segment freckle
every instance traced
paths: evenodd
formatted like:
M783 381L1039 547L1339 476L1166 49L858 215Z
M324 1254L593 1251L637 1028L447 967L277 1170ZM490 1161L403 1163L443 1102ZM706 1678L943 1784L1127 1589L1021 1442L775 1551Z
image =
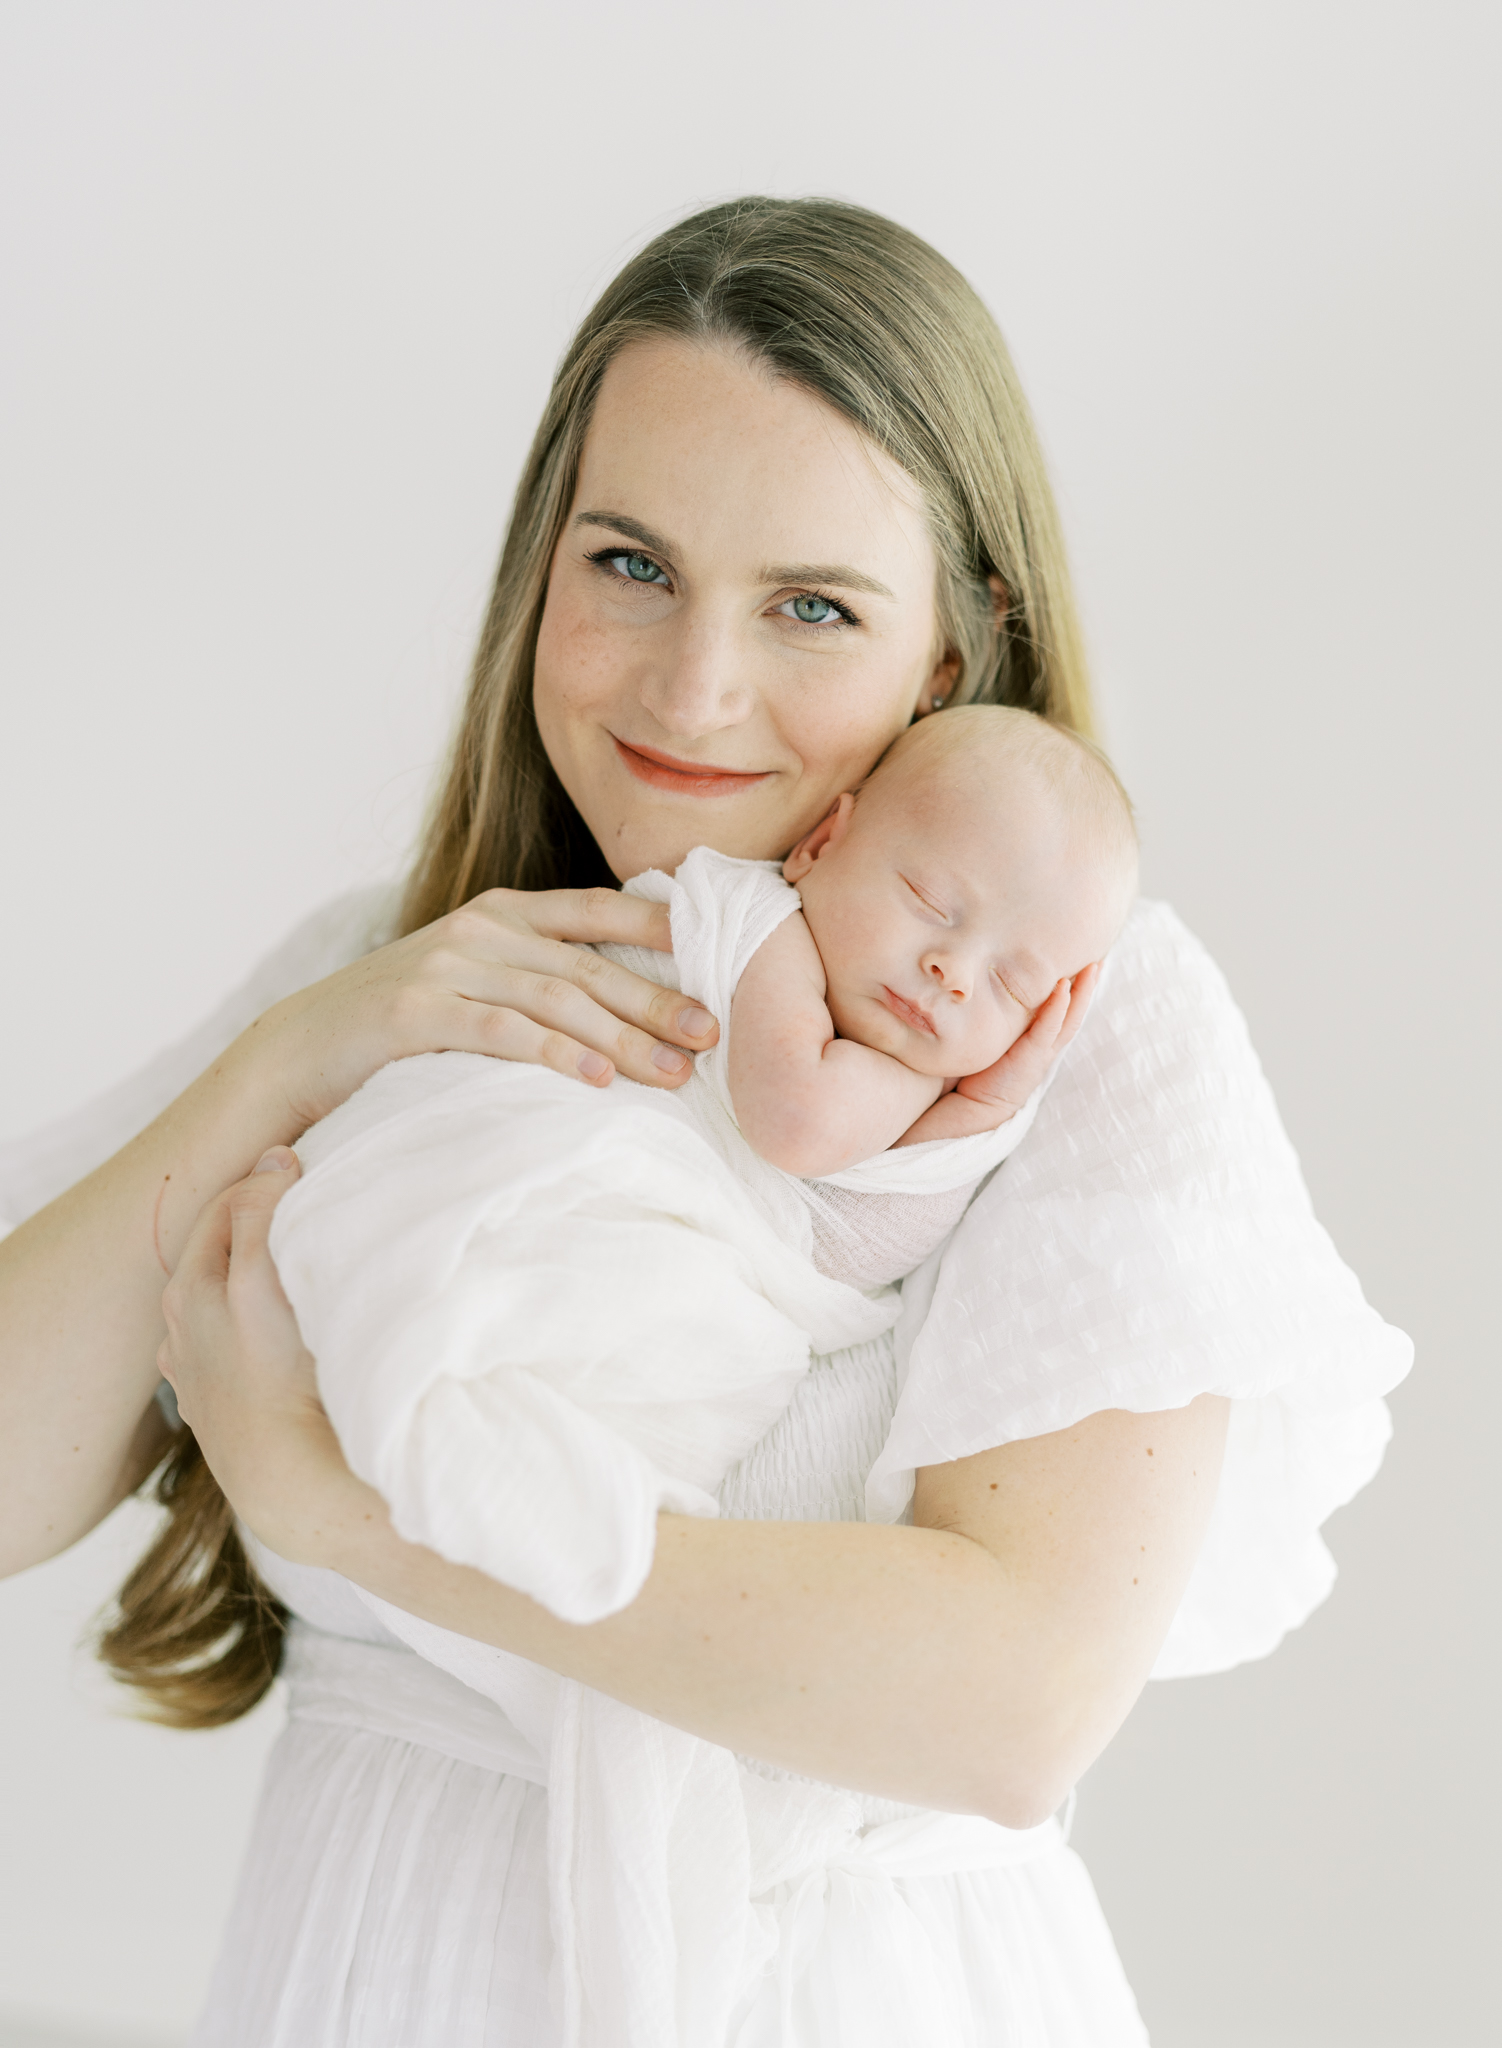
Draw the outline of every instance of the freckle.
M744 1600L749 1599L749 1594L747 1591L743 1590L739 1596Z
M702 1641L707 1644L712 1640L709 1634L703 1634Z
M990 1482L990 1490L994 1491L998 1489L998 1482Z
M1153 1449L1150 1447L1148 1447L1146 1453L1150 1457L1154 1455Z
M804 1685L800 1685L799 1689L800 1693L806 1693L808 1688Z
M1139 1582L1138 1578L1134 1577L1133 1582L1134 1586L1138 1584Z

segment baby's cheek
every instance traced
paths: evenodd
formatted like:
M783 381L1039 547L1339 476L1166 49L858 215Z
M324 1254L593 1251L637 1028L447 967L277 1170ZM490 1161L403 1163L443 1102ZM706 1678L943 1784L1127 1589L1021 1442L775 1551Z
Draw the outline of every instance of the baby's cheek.
M1001 1020L995 1020L985 1027L974 1029L965 1050L970 1063L965 1068L966 1075L983 1073L1001 1059L1021 1035L1025 1020L1014 1028Z

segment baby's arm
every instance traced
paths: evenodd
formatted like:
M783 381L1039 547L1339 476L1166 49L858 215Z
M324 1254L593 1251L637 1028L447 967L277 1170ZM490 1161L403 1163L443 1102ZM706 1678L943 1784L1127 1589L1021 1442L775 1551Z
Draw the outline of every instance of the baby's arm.
M759 947L741 975L730 1009L729 1084L736 1117L744 1136L762 1158L802 1178L834 1173L890 1148L939 1097L942 1081L914 1073L891 1056L838 1036L825 1001L826 980L822 961L802 914L790 914Z

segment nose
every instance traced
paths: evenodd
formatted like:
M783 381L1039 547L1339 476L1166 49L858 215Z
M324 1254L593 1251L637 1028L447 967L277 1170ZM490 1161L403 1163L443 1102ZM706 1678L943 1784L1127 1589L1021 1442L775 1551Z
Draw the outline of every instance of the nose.
M933 945L924 952L920 965L924 979L937 990L958 1000L965 1000L973 991L973 970L961 948Z
M654 648L652 665L642 680L640 692L643 704L663 732L684 740L699 737L742 723L750 713L753 696L739 666L732 630L713 621L686 621Z

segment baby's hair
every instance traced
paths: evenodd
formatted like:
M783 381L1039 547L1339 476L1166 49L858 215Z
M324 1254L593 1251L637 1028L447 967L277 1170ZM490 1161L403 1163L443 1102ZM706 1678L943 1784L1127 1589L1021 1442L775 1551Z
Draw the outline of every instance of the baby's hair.
M1111 858L1135 871L1138 843L1134 809L1130 797L1102 747L1083 735L1022 708L996 705L966 705L934 713L906 729L880 759L863 786L869 788L879 780L936 760L964 760L984 774L983 753L999 744L1009 764L1034 777L1097 829Z

